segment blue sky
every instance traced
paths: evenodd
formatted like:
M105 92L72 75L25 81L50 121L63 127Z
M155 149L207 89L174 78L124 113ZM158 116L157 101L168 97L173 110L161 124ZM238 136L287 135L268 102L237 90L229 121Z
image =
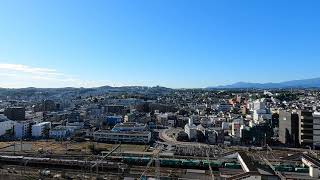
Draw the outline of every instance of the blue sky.
M119 86L124 85L140 85L153 86L158 85L176 88L188 88L230 84L238 81L259 82L278 82L288 80L320 77L320 1L314 0L301 1L283 0L199 0L94 0L90 1L84 0L0 0L0 87L44 87L83 86L87 87L105 85Z

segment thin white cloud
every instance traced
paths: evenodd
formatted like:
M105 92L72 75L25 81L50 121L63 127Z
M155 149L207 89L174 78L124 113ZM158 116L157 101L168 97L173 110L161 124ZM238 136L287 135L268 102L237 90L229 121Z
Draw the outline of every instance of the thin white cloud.
M3 87L15 88L20 87L60 87L71 86L78 87L90 84L93 85L97 83L93 82L89 83L73 76L68 74L62 73L55 69L44 68L40 67L35 67L19 64L0 63L0 76L5 78L0 78L0 86Z
M57 72L57 70L53 69L43 68L33 67L25 65L19 64L14 64L0 63L0 70L6 70L20 72L28 73L32 74L41 75L49 75L56 76L65 75L62 73Z

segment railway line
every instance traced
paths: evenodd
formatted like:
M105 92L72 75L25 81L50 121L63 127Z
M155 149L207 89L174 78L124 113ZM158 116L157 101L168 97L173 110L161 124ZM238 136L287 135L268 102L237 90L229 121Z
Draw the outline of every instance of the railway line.
M186 174L188 170L201 171L203 175L212 177L221 175L221 168L226 176L230 176L237 173L242 170L240 165L235 163L235 160L231 158L233 153L237 153L237 149L243 149L238 147L230 147L217 156L211 157L188 156L178 155L172 152L170 153L165 152L159 154L159 164L161 168L157 168L155 164L146 167L152 156L152 152L137 152L123 151L105 152L100 155L96 155L81 153L57 154L22 151L18 152L6 151L2 151L0 157L0 175L6 176L10 175L19 177L21 176L31 178L39 178L39 170L48 169L52 174L70 177L74 179L91 179L97 177L106 177L106 179L115 179L119 177L129 177L140 178L142 175L148 177L156 177L158 176L167 178L182 177ZM280 158L288 156L288 154L297 152L297 150L279 149L266 151L263 147L262 149L255 149L247 150L246 153L260 162L259 158L268 159L279 171L284 172L297 173L302 174L308 169L295 165L300 162L294 160L288 160ZM209 171L211 165L212 175ZM108 154L106 157L104 154Z

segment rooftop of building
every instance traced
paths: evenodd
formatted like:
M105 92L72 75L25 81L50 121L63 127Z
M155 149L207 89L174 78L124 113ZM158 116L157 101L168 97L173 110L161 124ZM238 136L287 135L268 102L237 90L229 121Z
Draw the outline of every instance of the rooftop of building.
M57 126L51 129L52 130L65 130L69 129L65 126Z
M105 118L123 118L120 116L112 115L114 116L108 116Z
M140 127L144 127L147 125L143 124L142 124L134 122L125 122L123 123L119 123L115 125L115 128L129 128Z
M147 135L151 133L150 131L125 131L117 132L119 131L114 132L116 131L104 130L100 130L93 133L101 133L116 134L138 134L136 135L140 134Z
M320 116L320 112L317 112L317 111L312 114L315 116Z
M48 124L50 124L50 122L43 122L39 123L32 126L40 126Z
M5 108L7 109L26 109L24 107L18 106L14 106L10 107Z
M0 114L0 122L9 121L11 120L9 119L5 116L2 114Z

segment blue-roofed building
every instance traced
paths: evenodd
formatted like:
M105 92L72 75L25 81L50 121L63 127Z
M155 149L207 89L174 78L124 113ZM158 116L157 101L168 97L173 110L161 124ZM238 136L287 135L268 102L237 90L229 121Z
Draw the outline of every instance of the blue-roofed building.
M107 116L105 120L106 124L109 126L115 126L117 124L122 122L122 117L120 116Z

